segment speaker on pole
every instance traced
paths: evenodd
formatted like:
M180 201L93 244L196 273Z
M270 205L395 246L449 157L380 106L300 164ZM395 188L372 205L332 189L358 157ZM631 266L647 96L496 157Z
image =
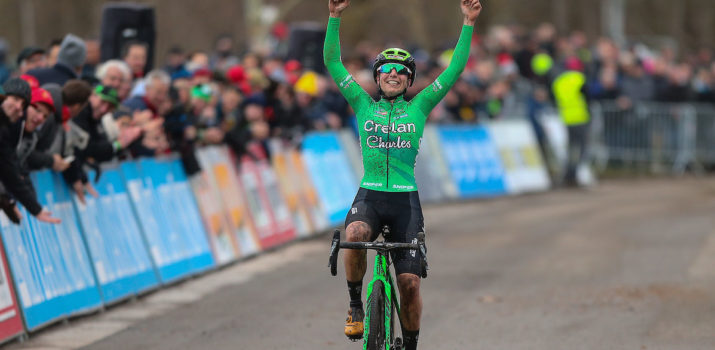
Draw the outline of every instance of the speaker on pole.
M122 50L128 42L138 41L147 44L148 48L147 53L147 63L144 72L151 70L153 63L156 32L155 27L155 12L153 7L139 4L123 3L112 3L104 6L103 10L101 26L101 60L104 61L117 58L121 59Z
M303 23L301 24L293 25L290 32L288 50L285 58L298 60L304 68L320 73L325 73L325 66L323 60L323 49L326 32L324 27L314 23Z

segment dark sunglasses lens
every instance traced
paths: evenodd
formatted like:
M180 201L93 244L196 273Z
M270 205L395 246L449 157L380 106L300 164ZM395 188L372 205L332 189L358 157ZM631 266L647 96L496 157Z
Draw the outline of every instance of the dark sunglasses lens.
M396 70L397 74L409 76L409 70L405 66L398 64L386 64L380 67L380 72L383 73L389 73L394 69Z

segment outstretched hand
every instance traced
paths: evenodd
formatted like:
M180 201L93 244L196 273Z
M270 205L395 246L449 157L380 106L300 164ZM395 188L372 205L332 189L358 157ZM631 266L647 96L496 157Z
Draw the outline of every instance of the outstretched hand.
M340 17L341 13L350 5L350 0L329 0L329 11L331 16L334 17Z
M464 14L465 24L474 25L482 9L482 6L480 0L461 0L461 5L462 13Z

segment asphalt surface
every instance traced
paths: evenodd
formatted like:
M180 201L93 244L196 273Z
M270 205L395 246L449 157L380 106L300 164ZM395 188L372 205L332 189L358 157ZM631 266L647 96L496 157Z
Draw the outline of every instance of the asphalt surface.
M592 190L563 190L540 194L425 207L430 274L422 285L424 308L419 349L715 349L715 178L694 179L640 180L608 182ZM49 330L14 348L63 349L85 344L84 349L360 349L361 344L348 342L342 333L348 298L342 265L338 277L331 277L327 267L329 236L299 243L114 308L107 312ZM83 328L105 329L97 333L77 330Z

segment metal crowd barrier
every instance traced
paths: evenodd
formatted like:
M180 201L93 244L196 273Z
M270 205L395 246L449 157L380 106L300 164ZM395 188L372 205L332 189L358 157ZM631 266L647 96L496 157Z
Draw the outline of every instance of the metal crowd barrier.
M699 171L703 166L715 164L715 106L706 104L692 104L688 103L674 104L651 102L642 102L626 105L613 101L608 101L592 104L593 124L592 144L593 153L610 168L631 169L638 169L658 173L682 174L687 170Z

